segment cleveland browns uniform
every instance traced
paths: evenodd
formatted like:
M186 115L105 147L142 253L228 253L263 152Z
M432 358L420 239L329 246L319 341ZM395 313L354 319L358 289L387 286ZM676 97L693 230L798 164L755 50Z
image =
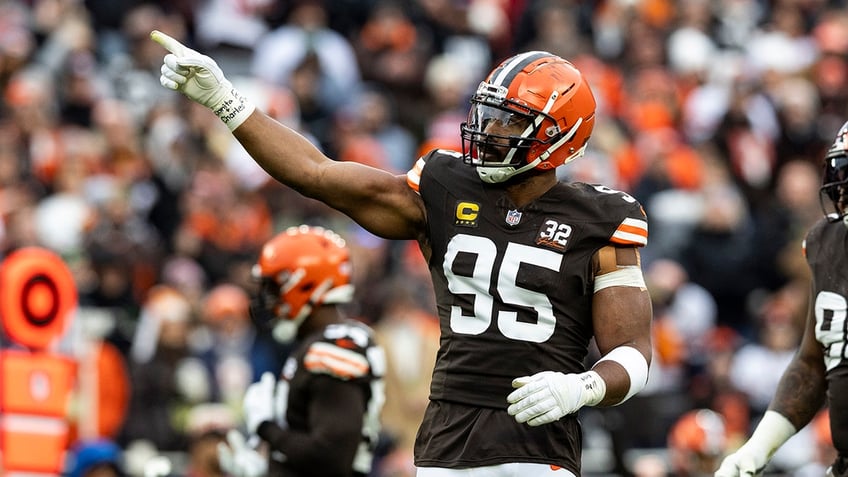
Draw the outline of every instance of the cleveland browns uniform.
M561 182L538 199L521 208L513 207L501 186L483 184L475 168L465 165L459 152L437 150L419 159L407 176L409 183L424 199L428 221L427 238L432 251L429 264L435 287L442 338L431 385L430 403L415 444L416 465L455 468L517 462L529 462L558 465L580 475L581 430L575 414L538 428L520 424L506 412L512 379L546 370L576 373L585 371L584 360L592 336L593 254L606 245L643 246L647 240L647 219L641 206L632 196L597 185Z
M269 475L282 477L327 475L342 476L365 476L369 474L379 431L379 415L385 399L383 377L385 370L385 357L382 349L375 343L372 329L358 321L349 320L341 324L333 324L305 338L292 353L283 367L278 397L285 396L278 404L281 417L277 416L277 423L265 422L258 429L259 436L269 443L270 456ZM358 387L365 396L361 438L356 443L326 442L322 437L309 438L313 409L321 408L323 412L333 412L332 401L336 399L350 399L350 387ZM333 463L349 460L345 449L357 448L351 468L330 470ZM339 415L332 418L335 423L350 419L359 419L358 415Z
M812 296L816 322L816 338L822 347L826 369L827 389L833 445L842 456L848 456L848 384L848 336L846 316L848 308L848 277L845 273L848 263L845 252L848 241L848 228L841 222L832 222L822 219L810 229L805 241L805 255L813 275L813 292Z

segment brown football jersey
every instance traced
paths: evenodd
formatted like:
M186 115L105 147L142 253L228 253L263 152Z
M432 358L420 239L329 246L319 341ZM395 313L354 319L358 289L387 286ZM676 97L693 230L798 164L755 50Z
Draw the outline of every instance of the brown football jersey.
M335 462L340 468L338 476L364 476L369 474L380 431L380 410L385 399L383 378L385 371L385 357L382 348L375 343L373 329L359 322L350 319L346 322L329 325L320 332L306 337L290 355L283 368L277 393L284 392L285 398L277 402L278 413L275 426L261 425L258 433L270 443L270 460L269 475L281 477L315 475L328 475L325 460L342 457L328 455L328 449L317 444L327 437L315 434L315 413L319 412L336 423L346 420L361 421L361 435L350 437L357 442L330 442L334 451L343 448L355 449L355 454L349 462ZM349 414L340 414L333 401L348 399L353 391L363 395L363 408ZM316 406L316 401L326 404L320 411Z
M561 182L525 207L514 207L501 187L482 183L473 167L466 166L458 153L437 150L420 159L411 173L426 207L432 252L429 264L436 294L442 339L431 385L431 401L443 409L435 423L433 409L429 409L416 446L417 465L457 467L515 462L534 462L560 465L579 475L580 431L575 415L535 429L518 423L505 412L513 378L548 370L577 373L585 371L584 361L592 334L593 254L606 245L643 246L647 240L647 219L639 202L627 194L598 185Z
M848 258L845 253L848 246L848 229L841 222L831 223L822 218L809 232L805 241L805 254L813 276L813 303L816 322L816 337L823 350L828 386L828 401L830 409L831 429L834 446L841 454L848 454L848 322L845 317L848 310Z

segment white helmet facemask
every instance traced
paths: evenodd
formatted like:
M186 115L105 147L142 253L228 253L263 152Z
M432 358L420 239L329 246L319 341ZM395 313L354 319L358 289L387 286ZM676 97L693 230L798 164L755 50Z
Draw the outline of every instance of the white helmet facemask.
M308 302L302 306L295 317L291 318L287 317L288 307L283 307L282 316L278 316L273 325L272 332L273 337L280 343L288 343L294 340L301 325L312 312L315 305L349 303L353 298L355 287L351 284L342 285L331 289L327 289L332 285L332 280L327 280L315 289Z

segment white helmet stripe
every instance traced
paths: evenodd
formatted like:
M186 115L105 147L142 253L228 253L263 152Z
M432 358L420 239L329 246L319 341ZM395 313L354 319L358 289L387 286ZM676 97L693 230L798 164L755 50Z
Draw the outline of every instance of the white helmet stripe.
M550 56L550 54L542 51L530 51L525 53L517 55L501 68L499 72L492 78L491 84L498 86L508 86L516 74L522 70L528 64L544 56Z

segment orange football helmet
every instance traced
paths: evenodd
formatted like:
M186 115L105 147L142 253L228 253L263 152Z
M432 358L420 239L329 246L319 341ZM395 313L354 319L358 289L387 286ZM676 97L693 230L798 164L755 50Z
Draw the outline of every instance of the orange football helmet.
M668 447L674 474L684 476L711 475L718 466L720 458L724 455L728 443L725 425L723 417L716 412L706 408L692 410L682 415L671 428L668 438Z
M347 303L352 299L354 290L351 280L350 254L344 240L337 234L324 228L304 225L297 227L292 227L272 238L262 247L258 261L252 269L253 276L260 280L260 290L251 303L251 316L257 324L271 328L274 336L281 342L291 341L295 336L300 325L312 312L315 307L326 304Z
M247 318L249 315L249 305L250 299L246 291L237 285L228 283L223 283L216 286L209 291L204 298L202 309L202 318L209 323L220 323L229 318Z
M480 85L472 99L467 121L461 125L464 161L475 166L482 180L489 183L499 183L528 170L550 170L583 155L594 126L596 103L588 82L574 65L559 56L543 51L530 51L509 58L496 67Z

